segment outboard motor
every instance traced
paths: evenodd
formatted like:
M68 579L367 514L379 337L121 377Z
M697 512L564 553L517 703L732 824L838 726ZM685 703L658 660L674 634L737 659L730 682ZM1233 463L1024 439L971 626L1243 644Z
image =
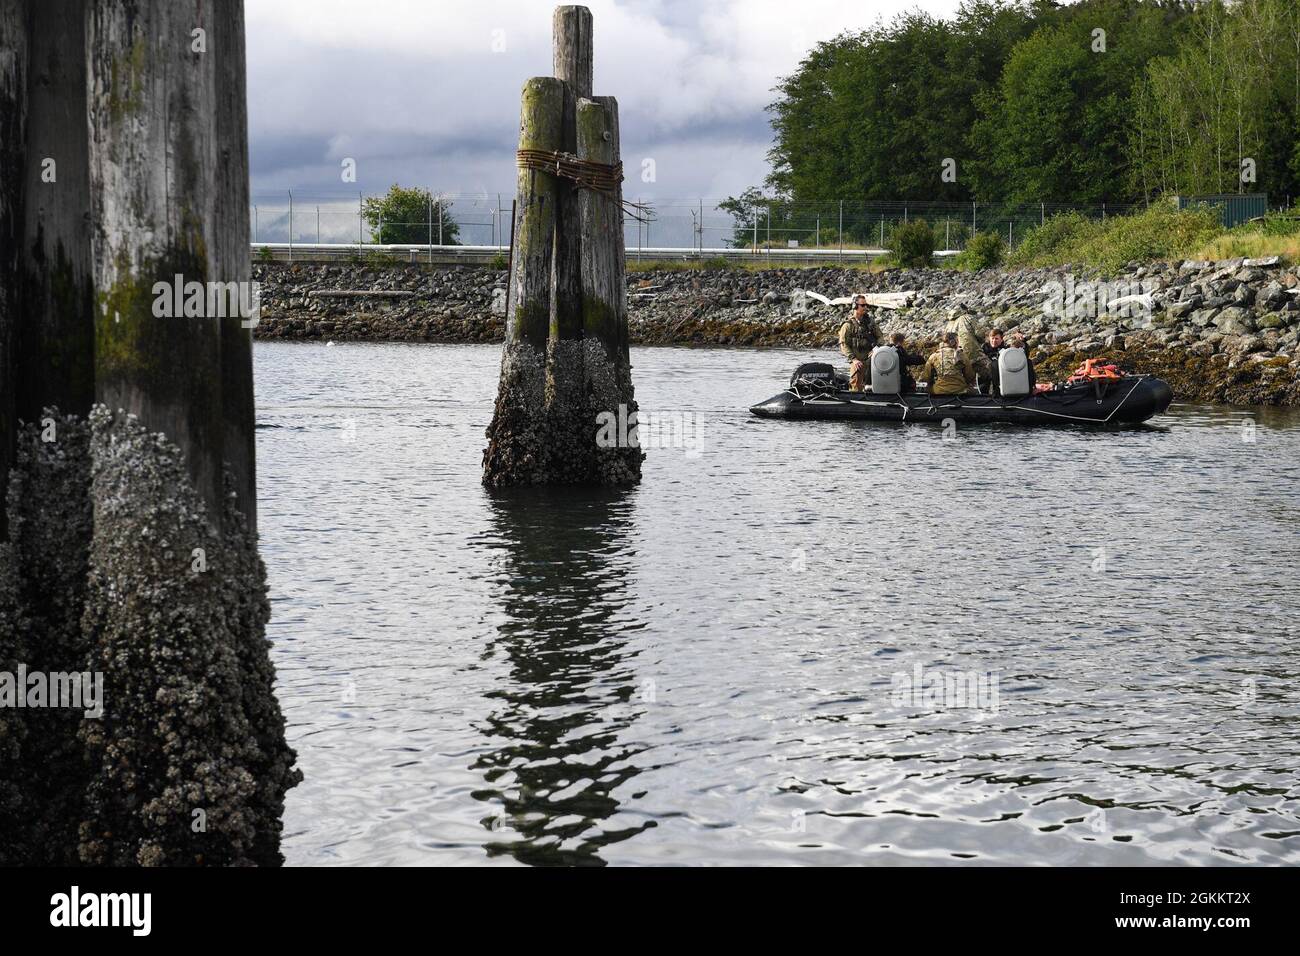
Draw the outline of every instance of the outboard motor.
M872 350L870 365L870 385L872 393L891 395L901 393L901 363L897 350L892 346L880 346Z
M998 357L999 393L1004 398L1017 398L1029 395L1031 390L1028 358L1024 349L1011 347L1000 350Z
M804 363L797 367L791 377L790 386L794 388L800 387L834 389L838 387L838 377L833 365L826 363Z

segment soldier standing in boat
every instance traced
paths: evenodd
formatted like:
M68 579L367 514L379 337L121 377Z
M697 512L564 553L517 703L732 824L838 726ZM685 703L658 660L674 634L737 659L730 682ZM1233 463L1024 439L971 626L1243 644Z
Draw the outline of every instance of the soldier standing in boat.
M992 364L982 348L973 317L966 305L958 305L949 311L949 321L946 332L957 334L959 346L967 360L971 364L980 380L987 382L991 382L993 371Z
M842 325L839 332L839 345L841 353L850 360L850 388L854 391L864 391L872 351L883 339L883 335L868 309L865 296L858 295L854 297L853 314Z

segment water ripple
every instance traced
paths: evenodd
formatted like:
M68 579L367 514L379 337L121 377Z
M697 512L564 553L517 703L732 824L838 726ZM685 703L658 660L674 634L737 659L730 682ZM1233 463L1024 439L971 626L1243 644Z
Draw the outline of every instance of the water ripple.
M306 779L287 799L285 850L290 863L412 864L845 863L930 864L1293 864L1300 860L1296 646L1300 417L1285 411L1176 406L1154 427L1108 432L968 428L946 441L937 427L755 421L743 409L777 390L803 353L667 349L634 353L641 407L679 415L698 446L652 449L641 488L620 494L536 492L490 496L477 481L484 431L495 394L499 350L475 346L257 344L261 534L275 604L271 630L283 704Z

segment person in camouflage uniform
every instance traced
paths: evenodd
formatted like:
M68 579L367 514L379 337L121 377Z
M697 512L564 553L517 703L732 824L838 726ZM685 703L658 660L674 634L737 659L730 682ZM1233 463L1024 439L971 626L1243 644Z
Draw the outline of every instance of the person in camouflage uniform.
M928 384L930 395L958 395L964 393L975 384L976 374L972 361L959 345L959 334L953 330L945 333L939 349L929 357L922 370L920 380Z
M865 296L859 295L855 297L853 315L842 324L839 333L839 345L841 353L850 360L850 388L854 391L865 390L868 369L872 350L885 339L868 308Z
M993 371L992 364L984 353L974 320L967 306L959 305L949 311L949 321L946 332L957 334L958 344L980 380L987 382L992 381Z

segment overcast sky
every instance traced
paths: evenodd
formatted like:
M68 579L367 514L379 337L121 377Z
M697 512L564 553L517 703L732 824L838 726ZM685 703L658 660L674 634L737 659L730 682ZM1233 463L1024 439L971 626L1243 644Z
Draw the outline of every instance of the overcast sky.
M551 3L523 0L247 0L252 188L256 200L294 188L295 199L385 190L393 181L449 193L513 194L520 86L528 76L551 74ZM689 197L721 198L763 181L771 135L765 111L777 78L792 71L812 44L915 6L947 17L959 0L836 2L825 0L592 0L595 36L595 92L619 98L627 195L660 200ZM347 157L357 160L357 184L342 183L339 164ZM642 182L642 160L654 159L656 182Z

